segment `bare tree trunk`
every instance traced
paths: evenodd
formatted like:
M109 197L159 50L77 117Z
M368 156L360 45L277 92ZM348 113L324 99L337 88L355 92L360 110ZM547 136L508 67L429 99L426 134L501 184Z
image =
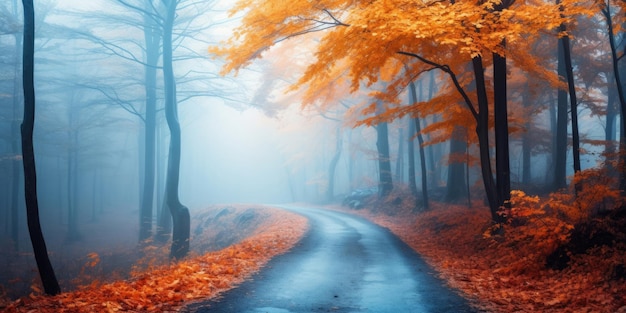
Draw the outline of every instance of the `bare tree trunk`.
M461 160L461 157L466 155L467 151L467 147L465 129L460 126L456 126L453 131L452 137L449 141L450 149L449 148L448 174L447 179L445 200L448 202L456 203L465 197L466 185L466 172L464 164Z
M139 241L143 241L149 238L152 233L152 227L154 200L155 178L156 112L156 94L157 84L156 84L160 42L160 30L151 17L144 13L144 37L146 45L146 65L144 66L145 76L144 86L146 95L145 129L144 179L141 207L139 237Z
M166 199L164 183L164 160L166 157L163 152L164 140L163 131L162 127L159 126L157 130L158 133L157 138L157 155L156 153L157 161L157 177L158 177L156 185L157 195L157 206L159 211L158 216L155 241L163 243L167 241L172 231L172 218L170 213L166 204Z
M414 139L413 137L415 133L415 124L413 120L409 118L408 139L408 170L409 184L409 188L413 196L417 197L417 189L415 167L415 156Z
M327 187L326 196L328 203L332 202L334 197L335 175L337 165L340 158L343 147L343 136L341 130L341 126L338 125L336 131L336 145L335 152L333 156L329 165L328 174L328 183Z
M415 131L417 134L418 144L420 159L420 165L422 173L421 177L422 191L422 209L427 211L429 207L427 175L425 155L423 144L424 144L423 136L421 133L421 127L419 117L415 116L414 119L415 127ZM412 80L409 85L410 93L410 103L415 103L418 101L422 101L421 82L420 83L420 95L419 100L417 96L415 83Z
M608 33L612 59L612 64L616 86L621 112L621 137L623 137L626 132L626 126L624 122L626 115L626 99L624 94L622 82L618 64L617 50L613 30L612 20L610 8L610 0L607 0L606 6L602 11L606 19L608 27ZM620 158L621 162L620 175L620 189L622 193L626 193L626 166L625 157L623 156L623 152L626 148L623 146L624 140L620 140ZM607 122L607 129L608 127L608 120Z
M490 209L492 220L497 223L503 222L503 216L499 213L500 208L498 204L497 195L497 190L492 173L489 146L489 113L487 96L484 75L484 69L481 56L477 56L472 59L473 69L475 77L475 81L478 98L478 113L477 126L476 130L479 143L479 148L481 168L483 183Z
M567 147L567 125L568 121L567 112L567 91L559 88L557 98L557 110L556 141L554 155L554 180L553 187L555 191L566 187L566 169ZM558 49L558 75L564 80L567 74L565 69L564 52L563 46L559 38Z
M401 125L398 129L398 150L396 159L395 170L396 182L403 182L404 180L403 173L404 175L404 147L406 143L404 136L404 129Z
M47 250L40 223L37 193L37 184L36 169L33 142L33 136L35 112L34 67L34 33L35 25L33 0L23 0L24 12L23 73L24 105L24 118L21 126L22 144L22 150L24 173L25 196L27 215L27 222L32 245L40 277L46 294L55 295L61 291L52 266L48 257Z
M497 53L493 53L493 65L494 109L495 132L496 168L496 179L498 194L498 207L510 208L510 172L509 149L508 113L507 102L507 76L506 57L502 56ZM500 46L505 47L506 43L503 39Z
M572 128L573 162L574 172L576 173L581 170L580 155L580 147L578 120L577 101L571 59L571 53L569 37L567 36L560 39L564 49L564 58L566 69L568 84L568 88L570 103L570 108ZM565 31L564 26L562 31Z
M188 208L180 203L178 191L179 185L181 145L181 131L177 113L176 89L176 85L173 72L173 64L172 55L173 51L172 42L172 31L178 0L162 0L166 8L166 17L164 22L163 43L163 65L165 93L165 111L167 122L171 133L166 186L166 202L172 216L173 225L172 238L172 244L170 252L170 256L176 259L180 259L186 256L189 250L190 224L190 216Z
M388 124L384 122L376 125L377 141L376 145L378 153L379 177L379 197L382 198L390 194L393 188L393 184L391 168L388 135ZM381 110L382 105L379 102L378 106L378 110Z

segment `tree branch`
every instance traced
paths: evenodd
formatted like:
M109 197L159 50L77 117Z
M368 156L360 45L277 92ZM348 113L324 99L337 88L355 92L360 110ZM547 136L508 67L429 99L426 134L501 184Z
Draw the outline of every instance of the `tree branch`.
M433 66L433 69L437 69L441 70L447 74L448 74L451 79L457 90L461 95L465 101L468 108L471 112L474 118L478 120L478 113L475 108L473 103L463 88L460 84L457 78L455 73L451 70L449 66L436 63L421 56L413 53L403 51L399 51L396 53L416 58L420 61L429 65Z

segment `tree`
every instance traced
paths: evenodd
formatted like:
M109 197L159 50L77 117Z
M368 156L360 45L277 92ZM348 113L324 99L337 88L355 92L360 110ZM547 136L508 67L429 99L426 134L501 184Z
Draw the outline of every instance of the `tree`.
M610 0L606 0L606 3L602 3L601 11L603 16L604 16L607 24L607 29L611 53L611 62L613 70L613 75L617 92L621 115L621 137L623 137L626 132L626 126L624 122L626 115L626 96L624 95L622 78L618 63L620 59L617 55L617 49L614 34ZM620 169L620 189L622 193L626 192L626 158L622 156L621 158L622 166ZM620 145L621 156L626 148ZM612 105L611 101L609 100L608 106ZM621 139L620 143L624 143L625 141ZM607 124L607 133L609 128Z
M393 188L393 184L391 166L389 146L388 126L388 122L381 122L375 126L377 137L376 144L378 155L378 169L379 179L378 194L380 198L384 198L390 194ZM377 102L377 114L382 114L384 110L381 102Z
M173 225L172 236L172 244L170 252L170 256L176 259L181 259L188 253L189 249L190 227L190 216L188 208L180 203L178 190L180 171L181 137L181 131L177 112L176 83L173 70L172 54L173 50L172 43L172 32L178 0L163 0L163 4L165 8L165 17L163 27L163 67L165 94L165 111L167 122L170 132L170 143L168 163L167 168L166 191L166 203L172 216Z
M329 69L339 62L348 62L353 91L364 85L370 87L379 80L382 69L397 66L397 60L403 58L409 63L410 75L396 75L372 104L360 111L364 115L363 124L383 122L411 113L419 107L404 109L391 105L399 103L396 96L414 79L421 74L437 69L446 74L454 88L448 90L458 93L474 120L479 148L482 178L493 220L500 223L503 219L500 210L505 197L500 196L492 173L489 141L490 119L488 93L494 85L485 74L485 69L492 65L486 56L496 54L503 56L506 48L506 58L536 76L554 83L557 76L527 61L534 58L524 48L544 31L553 32L570 14L562 15L557 4L541 2L523 3L517 2L509 9L495 10L500 1L469 2L463 1L445 1L417 2L400 0L363 3L359 1L338 1L330 3L312 3L304 1L268 5L262 1L239 1L232 11L247 10L238 29L225 48L211 49L214 53L225 56L228 62L223 69L223 73L241 68L254 59L261 57L264 50L291 37L332 28L320 41L315 58L295 86L303 87L316 81L329 79ZM475 92L467 92L468 80L458 80L457 74L462 72L468 61L473 67ZM380 100L390 105L380 117L377 109ZM497 175L508 175L501 168ZM567 10L576 10L575 6L568 6ZM501 179L500 183L506 183L506 179Z
M139 240L142 241L151 237L152 233L153 205L155 185L156 148L157 106L157 75L158 61L160 54L161 29L158 25L154 12L149 9L153 7L150 3L145 3L145 10L143 14L144 25L143 29L144 33L145 51L144 78L145 100L145 129L144 176L140 214L140 221Z
M570 104L571 123L572 133L572 142L573 160L574 174L578 173L581 169L580 158L580 145L578 121L578 111L576 94L573 71L570 42L569 37L566 33L567 29L565 22L563 22L559 27L560 32L564 35L559 40L559 45L562 46L563 52L563 58L567 82ZM576 185L576 190L579 190L580 186ZM561 0L557 0L557 4L559 4Z
M32 245L37 265L45 292L50 295L56 295L61 291L52 266L48 257L46 244L42 233L39 216L39 208L37 194L37 180L34 151L33 142L33 134L35 118L34 61L34 34L35 28L33 0L23 0L24 14L23 69L24 111L24 115L23 122L21 126L22 144L22 150L24 173L25 197L27 213L27 222Z
M555 150L553 154L554 162L554 174L553 189L557 190L566 187L566 167L567 145L568 138L567 137L568 110L567 105L567 91L560 87L557 92L557 116L556 125L555 146ZM565 80L567 75L564 58L564 46L559 39L557 51L558 57L557 68L559 76L562 80Z
M422 196L422 210L428 210L429 206L428 195L428 183L427 175L425 154L424 149L424 141L422 133L422 129L420 123L419 116L413 117L413 122L415 125L414 129L417 136L420 160L421 174ZM416 91L416 87L414 82L410 82L409 87L409 101L410 105L415 105L419 101L423 101L422 96L421 80L420 83L420 96L419 98ZM413 133L410 134L413 136Z
M511 208L510 197L511 186L510 179L509 142L508 113L507 96L507 62L505 49L506 45L506 38L503 38L498 47L503 49L492 52L493 64L494 122L495 143L496 157L496 179L498 190L498 206L507 209ZM502 0L499 4L495 4L494 13L501 14L503 9L509 9L515 0Z

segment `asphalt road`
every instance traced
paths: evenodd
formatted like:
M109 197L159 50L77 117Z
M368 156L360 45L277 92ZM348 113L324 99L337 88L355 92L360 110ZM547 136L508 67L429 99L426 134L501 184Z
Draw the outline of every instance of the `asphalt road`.
M444 286L443 282L433 276L431 268L409 247L387 230L359 217L328 210L290 206L283 208L303 215L309 219L310 228L303 238L291 251L274 259L259 273L239 287L224 294L220 299L192 304L184 308L183 312L286 313L291 312L436 312L474 312L463 298Z

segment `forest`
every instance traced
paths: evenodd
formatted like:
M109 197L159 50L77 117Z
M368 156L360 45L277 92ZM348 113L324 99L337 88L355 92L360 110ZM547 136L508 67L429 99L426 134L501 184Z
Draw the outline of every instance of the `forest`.
M359 216L390 230L423 258L441 280L478 312L626 312L626 153L626 63L626 1L527 0L429 1L384 0L368 1L320 0L271 1L249 0L99 0L95 1L11 0L0 4L0 265L0 312L187 311L188 303L216 297L250 280L275 258L295 248L316 226L296 211L280 209L282 204L296 204Z

